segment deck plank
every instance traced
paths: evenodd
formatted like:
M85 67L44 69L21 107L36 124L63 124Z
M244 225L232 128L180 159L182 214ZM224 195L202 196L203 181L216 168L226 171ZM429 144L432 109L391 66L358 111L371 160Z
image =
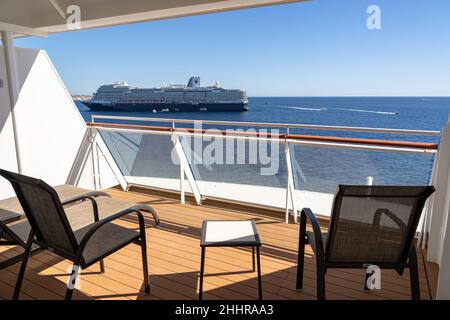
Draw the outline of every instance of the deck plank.
M114 188L107 190L113 197L124 200L149 204L155 208L161 220L160 228L156 229L151 218L146 216L148 255L151 287L152 293L148 295L142 291L142 264L139 246L130 245L105 259L106 272L101 275L97 264L81 272L81 289L74 292L74 299L197 299L198 278L200 261L200 250L199 241L201 225L204 219L240 219L254 219L263 242L261 253L263 293L265 299L303 299L308 300L316 298L315 261L311 248L307 247L306 253L304 279L304 288L301 292L295 289L297 251L298 239L298 224L285 224L283 214L265 210L251 209L231 204L217 205L208 204L200 206L190 203L182 205L172 196L157 192L145 191L141 188L126 192ZM245 248L207 248L204 287L204 299L255 299L257 295L257 283L256 274L251 271L251 252ZM368 292L363 290L364 270L338 269L330 269L326 275L327 299L410 299L410 288L408 271L402 277L390 270L382 272L382 289ZM20 299L62 299L65 293L65 284L70 267L70 262L59 258L48 252L41 252L30 258ZM0 271L0 299L10 299L19 267L16 265ZM422 253L419 262L421 295L423 299L429 299L430 295ZM4 247L0 249L0 258L4 259L20 252L20 248ZM137 229L136 218L131 217L118 221L121 226ZM321 219L321 228L326 231L328 222Z

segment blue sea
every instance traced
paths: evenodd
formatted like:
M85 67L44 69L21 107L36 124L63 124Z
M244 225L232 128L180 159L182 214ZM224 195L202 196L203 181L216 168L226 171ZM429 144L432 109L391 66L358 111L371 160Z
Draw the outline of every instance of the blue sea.
M250 112L169 112L153 113L92 112L79 102L76 103L85 120L90 122L92 114L101 114L163 118L257 122L288 123L405 129L428 130L440 130L446 125L450 111L450 97L295 97L255 97L249 99ZM409 154L297 146L292 146L296 189L333 193L338 184L365 184L368 176L372 176L374 184L416 185L428 183L434 158L430 155ZM283 150L279 149L280 159L277 172L269 176L261 175L261 168L269 165L260 163L242 165L232 164L193 165L193 170L198 180L249 184L280 187L286 187L286 170ZM124 160L116 144L112 149L122 159L121 169L128 175L153 176L159 177L171 176L175 177L179 174L173 164L169 165L170 157L165 155L161 145L171 146L167 137L161 138L146 136L135 140L136 154L132 159ZM313 134L348 137L373 138L395 140L438 142L440 137L352 132L342 132L307 130L290 130L291 133ZM105 139L107 143L114 144L117 139L110 135Z

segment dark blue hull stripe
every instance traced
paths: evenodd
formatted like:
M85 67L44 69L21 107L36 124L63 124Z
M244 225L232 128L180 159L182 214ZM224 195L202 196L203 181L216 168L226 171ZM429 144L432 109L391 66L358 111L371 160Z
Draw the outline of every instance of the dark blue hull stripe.
M160 111L164 110L185 112L186 111L244 111L248 110L248 105L243 103L230 103L210 104L206 103L194 104L165 104L143 103L125 103L109 104L105 104L86 102L81 102L93 111L115 111L146 112L152 112L153 110Z

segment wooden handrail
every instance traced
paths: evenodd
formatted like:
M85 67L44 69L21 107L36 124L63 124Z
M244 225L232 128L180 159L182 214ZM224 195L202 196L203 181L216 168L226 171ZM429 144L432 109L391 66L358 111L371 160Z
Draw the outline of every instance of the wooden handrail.
M242 132L238 131L228 132L226 130L210 129L201 129L203 130L188 128L176 128L161 126L151 126L137 125L123 124L109 123L87 122L87 126L92 126L122 129L140 130L149 131L174 132L186 132L194 134L210 134L215 133L223 135L244 136L249 136L265 138L272 138L285 139L287 135L283 134L274 134L270 132L265 133L259 132Z
M377 145L380 146L403 147L425 149L437 149L438 145L433 143L423 142L400 141L375 139L353 138L349 138L326 136L317 136L305 135L291 134L287 135L288 139L308 140L328 142L346 143L355 144Z
M104 127L120 129L142 130L147 131L161 131L170 132L174 129L170 127L154 126L132 125L127 124L107 123L97 123L87 122L86 124L89 126L100 127Z
M395 147L402 147L422 149L431 149L436 150L439 144L424 142L399 141L375 139L351 138L328 136L305 135L295 134L280 134L253 132L241 132L237 131L229 132L225 130L207 129L176 128L161 126L149 126L141 125L123 124L111 123L87 122L87 126L124 129L150 131L171 132L183 131L196 134L215 133L223 135L258 137L268 138L300 140L315 141L337 143L342 143L368 145Z

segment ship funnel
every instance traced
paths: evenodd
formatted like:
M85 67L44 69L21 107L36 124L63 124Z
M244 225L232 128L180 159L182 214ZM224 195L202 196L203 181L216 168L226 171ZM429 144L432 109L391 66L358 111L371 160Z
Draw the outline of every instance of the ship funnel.
M189 80L189 81L187 86L191 88L200 87L200 77L191 77Z

